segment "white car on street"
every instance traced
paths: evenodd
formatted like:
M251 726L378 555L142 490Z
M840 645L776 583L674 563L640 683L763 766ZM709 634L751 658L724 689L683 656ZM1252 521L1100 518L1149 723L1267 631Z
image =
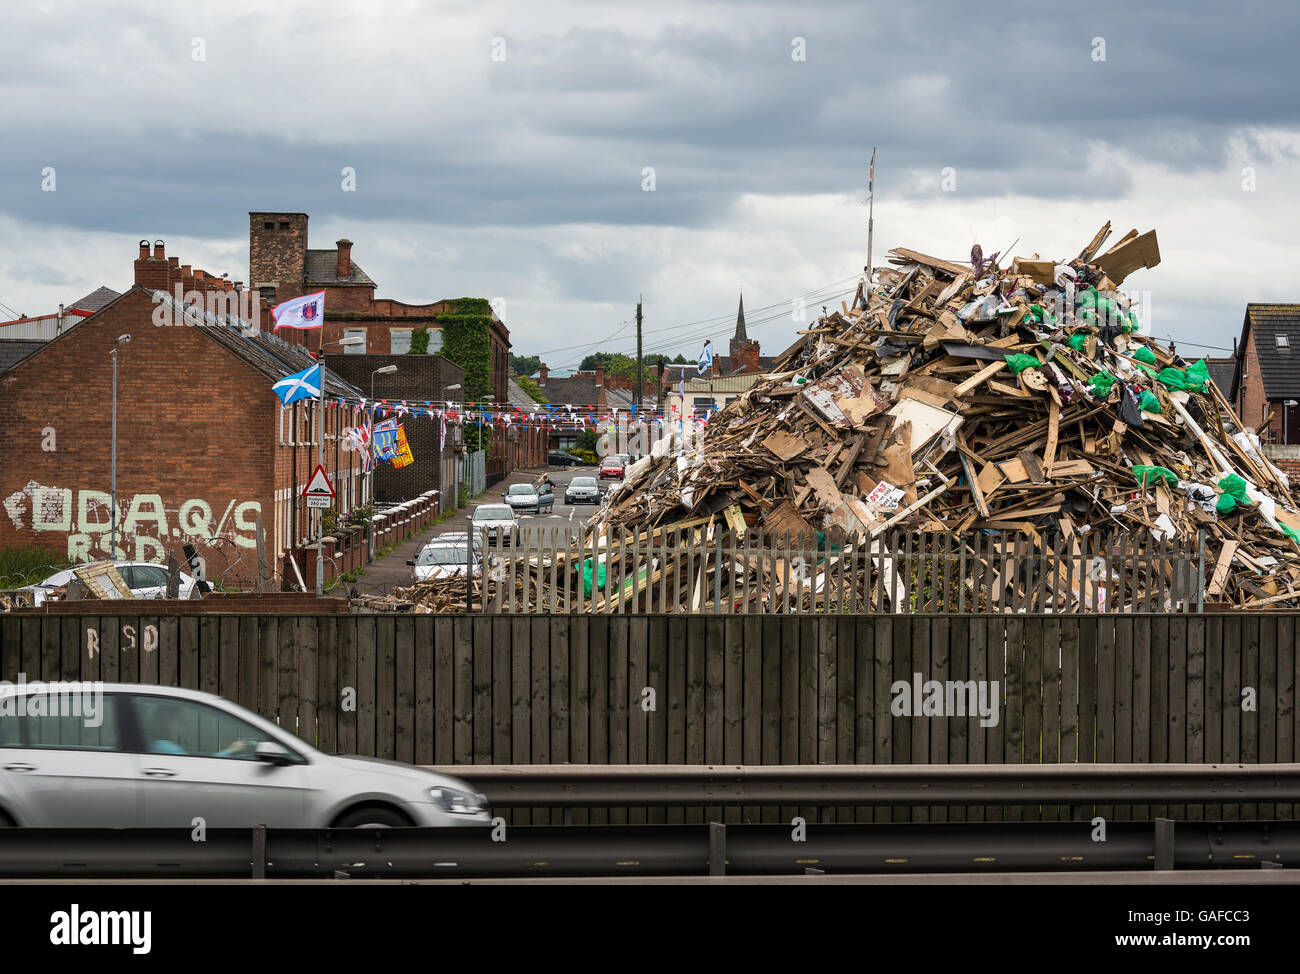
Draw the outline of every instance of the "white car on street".
M0 686L0 825L45 828L150 828L191 829L197 816L210 828L342 828L420 826L487 826L490 822L485 797L464 781L393 761L321 753L293 734L221 697L183 688L135 684L43 683Z
M414 567L414 577L416 581L464 576L470 563L476 576L481 568L481 554L476 550L470 562L468 541L443 542L436 539L420 549L416 558L407 562Z
M136 599L165 599L169 576L166 567L157 564L141 562L114 562L119 574ZM40 582L19 590L31 593L33 605L41 606L52 592L67 585L74 578L74 569L67 569L52 575ZM181 571L179 575L178 598L191 599L195 587L200 585L200 581ZM210 590L210 586L204 582L200 588L201 595Z

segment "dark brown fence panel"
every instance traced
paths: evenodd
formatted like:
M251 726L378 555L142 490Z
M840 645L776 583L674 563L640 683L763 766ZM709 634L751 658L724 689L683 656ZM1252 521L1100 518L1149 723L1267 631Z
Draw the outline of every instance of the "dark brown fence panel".
M241 703L326 751L352 752L428 764L631 763L737 764L898 763L1287 763L1296 761L1298 650L1295 614L977 615L646 615L620 614L560 616L94 616L11 614L0 617L0 678L158 683L206 690ZM1293 806L1207 806L881 809L764 807L591 810L592 822L704 821L707 814L739 821L921 821L1140 817L1157 814L1191 818L1290 817ZM951 706L970 686L991 688L996 681L997 721ZM583 821L584 811L510 810L511 821Z

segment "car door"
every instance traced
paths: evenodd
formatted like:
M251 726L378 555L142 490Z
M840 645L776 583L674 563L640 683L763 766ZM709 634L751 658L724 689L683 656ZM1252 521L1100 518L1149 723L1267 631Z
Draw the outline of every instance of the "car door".
M229 711L199 701L159 694L137 693L129 698L140 733L142 754L139 771L144 823L150 827L176 828L192 826L198 818L208 827L249 827L258 824L282 828L307 827L311 788L311 767L299 753L291 754L295 762L281 767L255 758L255 745L274 738Z
M137 755L128 750L122 713L123 701L119 695L103 693L91 684L48 684L58 690L15 694L0 699L0 794L11 807L19 825L30 827L134 827L142 825Z
M135 564L126 569L130 574L128 584L137 599L161 599L165 597L168 580L167 570L159 566L147 564Z

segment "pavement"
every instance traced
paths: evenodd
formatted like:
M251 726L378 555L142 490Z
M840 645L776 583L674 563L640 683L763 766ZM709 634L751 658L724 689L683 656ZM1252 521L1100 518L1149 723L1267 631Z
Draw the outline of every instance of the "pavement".
M593 505L564 505L564 490L574 476L596 477L598 468L594 467L542 467L517 470L447 520L413 536L402 543L391 553L365 566L366 574L357 582L339 585L330 594L339 597L361 594L386 595L413 582L413 569L405 562L415 559L420 549L438 535L448 532L466 531L474 508L481 504L503 502L505 492L512 483L536 483L543 474L549 475L554 485L555 505L550 513L520 515L521 529L525 537L532 533L554 530L563 537L576 537L596 509Z

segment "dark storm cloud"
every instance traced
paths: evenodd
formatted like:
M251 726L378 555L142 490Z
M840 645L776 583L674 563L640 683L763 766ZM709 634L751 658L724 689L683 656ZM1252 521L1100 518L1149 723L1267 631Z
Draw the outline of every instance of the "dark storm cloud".
M1186 172L1222 164L1230 136L1244 125L1295 125L1297 81L1291 48L1300 30L1300 7L1265 5L1011 4L993 8L955 3L885 6L737 5L732 28L670 20L649 39L607 28L506 29L508 58L459 91L411 99L407 126L386 125L336 138L326 87L318 104L291 104L268 75L264 106L227 105L219 101L225 83L257 89L263 57L211 68L213 110L150 118L146 105L124 105L122 116L85 116L74 138L26 122L0 160L0 210L21 218L88 228L228 236L238 231L241 210L268 208L458 225L580 223L710 226L723 219L739 194L861 193L870 145L881 145L880 182L919 196L938 195L941 169L954 167L962 196L1037 195L1114 198L1131 184L1124 171L1089 168L1089 147L1100 144ZM114 70L128 70L107 46L71 71L54 71L47 56L25 65L20 84L27 100L64 100L92 78L112 86ZM240 131L232 114L284 115L296 137ZM379 73L407 63L396 36L397 53L348 49L349 59ZM462 114L452 132L433 125L447 96ZM347 29L312 28L326 49L347 43ZM57 167L58 193L39 193L41 169ZM357 169L358 193L340 192L340 169ZM791 38L806 38L807 62L791 61ZM642 168L655 167L657 190L642 192ZM1106 61L1091 60L1093 37L1105 39ZM486 38L472 34L452 40L487 50ZM43 39L10 37L14 51ZM137 32L150 24L137 10Z

